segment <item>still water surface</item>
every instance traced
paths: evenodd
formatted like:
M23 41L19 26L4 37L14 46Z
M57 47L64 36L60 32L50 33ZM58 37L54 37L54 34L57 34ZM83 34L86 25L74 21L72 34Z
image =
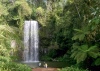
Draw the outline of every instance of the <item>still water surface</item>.
M44 67L44 64L47 63L48 67L59 68L67 67L67 65L68 67L67 62L55 62L57 61L53 62L54 61L49 62L45 62L45 63L42 61L38 62L21 62L25 64L26 64L32 68L39 67Z

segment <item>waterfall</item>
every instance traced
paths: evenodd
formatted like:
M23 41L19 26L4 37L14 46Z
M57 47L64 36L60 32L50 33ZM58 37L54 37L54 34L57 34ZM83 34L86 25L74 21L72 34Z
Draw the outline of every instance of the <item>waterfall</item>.
M39 56L38 49L39 45L37 44L39 44L39 40L38 29L38 22L36 21L25 21L24 26L24 50L23 57L25 62L35 62L39 61L39 57L38 54Z

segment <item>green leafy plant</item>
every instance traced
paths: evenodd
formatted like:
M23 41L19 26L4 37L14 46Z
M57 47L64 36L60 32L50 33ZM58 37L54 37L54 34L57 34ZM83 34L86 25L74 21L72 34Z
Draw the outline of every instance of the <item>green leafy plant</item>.
M18 63L12 61L10 57L8 57L0 56L0 70L3 71L31 71L31 68L26 65Z
M87 70L81 69L77 67L74 67L71 66L71 67L62 68L62 69L58 71L89 71Z
M71 57L74 58L77 62L78 63L82 62L83 61L89 56L93 58L96 58L100 56L99 53L100 55L99 50L99 49L96 45L92 46L89 47L87 44L83 45L80 45L80 46L76 43L74 43L73 46Z
M79 39L79 41L84 40L84 38L85 38L88 33L89 35L89 32L86 26L85 29L83 27L80 31L80 29L73 29L77 32L76 33L72 38L72 40L76 40Z
M14 62L8 62L4 64L2 68L5 69L8 71L31 71L31 68L25 65L16 63ZM8 69L9 70L7 70L7 69Z

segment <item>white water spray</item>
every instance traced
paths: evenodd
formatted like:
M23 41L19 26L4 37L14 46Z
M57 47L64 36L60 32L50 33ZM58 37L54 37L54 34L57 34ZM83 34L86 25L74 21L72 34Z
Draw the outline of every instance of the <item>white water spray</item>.
M39 56L38 49L39 45L39 41L38 28L38 22L36 21L25 21L24 26L24 51L23 55L25 63L26 62L38 62L39 61L39 57L38 54Z

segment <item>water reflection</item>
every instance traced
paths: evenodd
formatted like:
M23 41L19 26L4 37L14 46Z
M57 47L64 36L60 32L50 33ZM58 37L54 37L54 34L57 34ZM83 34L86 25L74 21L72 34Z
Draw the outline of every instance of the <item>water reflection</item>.
M45 62L46 63L47 63L48 67L51 68L60 68L67 67L67 65L68 67L67 62L55 62L57 61L54 62L50 61L52 62ZM26 64L32 68L39 67L44 67L44 63L43 61L39 61L41 62L24 62L22 63Z

